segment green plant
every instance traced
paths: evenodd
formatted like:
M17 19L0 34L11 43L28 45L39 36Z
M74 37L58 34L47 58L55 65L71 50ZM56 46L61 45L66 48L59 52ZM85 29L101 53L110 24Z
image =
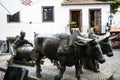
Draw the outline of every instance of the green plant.
M77 27L77 22L73 21L71 21L70 20L69 25L73 28Z
M115 4L111 4L111 13L115 13L116 12L115 8L116 9L120 7L120 0L96 0L99 1L105 1L103 2L108 1L113 1L114 3Z

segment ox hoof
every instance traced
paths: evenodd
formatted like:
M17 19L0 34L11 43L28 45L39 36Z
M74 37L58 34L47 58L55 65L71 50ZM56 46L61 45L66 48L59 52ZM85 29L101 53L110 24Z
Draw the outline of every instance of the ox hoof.
M83 74L84 73L81 69L80 73Z
M80 78L77 78L77 80L80 80Z
M44 61L42 60L40 60L40 64L44 64Z
M56 68L60 70L61 67L60 66L56 66L58 67Z
M37 78L37 80L45 80L45 78L43 77L39 77L41 78Z
M36 76L37 78L41 78L42 76L42 75L37 73Z
M94 72L99 73L101 72L97 69L95 70L94 71Z
M54 80L61 80L60 76L58 75L57 74L54 78Z

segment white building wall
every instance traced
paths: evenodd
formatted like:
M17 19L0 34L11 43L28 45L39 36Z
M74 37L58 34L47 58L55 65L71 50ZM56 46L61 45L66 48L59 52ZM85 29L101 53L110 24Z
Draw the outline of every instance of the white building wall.
M70 17L70 16L69 10L72 9L82 9L82 30L83 32L87 32L87 28L89 27L89 10L87 9L92 9L101 8L102 16L101 15L102 22L101 22L103 26L102 28L102 32L104 32L104 28L103 28L107 21L108 15L109 9L110 11L110 6L108 5L75 5L61 6L61 1L59 0L51 0L53 1L47 0L43 0L41 1L35 5L34 5L31 7L25 9L21 11L20 12L20 23L7 23L6 17L7 19L6 15L0 15L0 20L1 18L0 25L0 37L1 37L5 36L3 37L14 36L19 35L19 33L22 29L23 30L26 32L26 37L27 39L31 39L31 41L34 37L34 32L39 33L51 34L52 33L58 33L65 32L65 26L69 23ZM41 6L54 6L54 22L42 22L42 15ZM29 22L32 22L32 24L29 24Z
M114 14L113 15L112 23L111 27L113 27L120 28L120 8L118 8L116 13Z
M105 33L105 29L108 27L106 26L108 22L108 18L110 14L110 5L103 5L102 11L101 14L102 15L101 18L102 31L102 33Z
M74 5L63 6L63 9L62 9L65 15L61 15L63 16L67 16L66 17L65 19L67 20L63 20L67 22L65 23L69 22L70 18L71 17L68 15L65 14L69 14L69 10L72 9L82 9L82 30L85 34L86 33L88 28L89 28L89 9L101 9L101 30L102 28L101 32L104 33L105 32L105 28L107 21L108 23L108 18L110 11L110 5L104 4L105 5L100 5L96 4L98 5L81 5L77 6L79 5L76 5L72 6ZM69 18L67 18L68 16Z
M48 34L64 32L65 28L64 30L61 26L60 18L61 18L60 14L61 15L60 9L61 5L61 1L59 0L55 0L51 1L47 0L42 0L42 2L41 0L39 4L38 2L35 6L34 4L33 6L20 11L20 23L7 23L6 17L7 19L6 15L4 15L0 16L0 19L1 17L2 21L0 21L0 36L2 37L15 36L20 34L18 33L22 30L24 30L26 33L26 37L27 39L31 39L35 38L32 36L34 36L34 32L39 33L44 33ZM54 12L55 16L53 17L55 17L54 22L42 22L42 15L41 6L54 6ZM29 22L32 22L32 24L29 24Z

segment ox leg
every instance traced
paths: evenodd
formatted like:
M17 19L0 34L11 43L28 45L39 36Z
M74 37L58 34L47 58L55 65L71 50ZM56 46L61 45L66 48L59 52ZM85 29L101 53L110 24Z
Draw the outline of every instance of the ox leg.
M60 65L59 61L55 60L54 61L54 65L56 65L58 69L60 69Z
M54 80L61 80L62 77L66 69L66 66L61 66L60 70L58 75L55 76Z
M79 61L75 64L76 74L77 80L80 80L80 66Z
M80 62L80 73L83 73L83 68L82 70L83 66L83 59L81 59Z
M64 73L66 69L65 62L65 57L61 57L60 60L60 66L61 64L59 74L54 77L54 80L61 80L61 78L62 78Z
M36 56L36 60L35 58L36 66L36 75L38 78L42 77L40 71L42 71L41 68L40 61L42 57L40 57L40 55L37 51Z
M93 60L94 68L94 72L101 72L97 69L99 69L99 65L97 60Z

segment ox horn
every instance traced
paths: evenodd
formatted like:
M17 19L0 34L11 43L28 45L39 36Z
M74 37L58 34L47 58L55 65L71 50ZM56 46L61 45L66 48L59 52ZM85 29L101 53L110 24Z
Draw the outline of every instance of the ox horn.
M80 41L75 42L75 44L80 45L85 45L89 42L91 42L95 40L96 39L92 39L81 37L82 36L77 36L77 37Z
M77 39L85 41L89 41L88 42L93 40L93 39L81 37L82 36L77 36Z
M107 39L111 40L115 38L119 36L118 35L111 37L110 36L110 32L108 32L104 35L102 40L109 38Z
M97 39L96 40L98 43L104 40L109 38L110 37L110 33L108 32L104 35L99 36L101 35L97 35Z
M111 40L119 36L117 35L109 38Z
M110 37L110 32L108 32L105 34L105 38L108 37Z

